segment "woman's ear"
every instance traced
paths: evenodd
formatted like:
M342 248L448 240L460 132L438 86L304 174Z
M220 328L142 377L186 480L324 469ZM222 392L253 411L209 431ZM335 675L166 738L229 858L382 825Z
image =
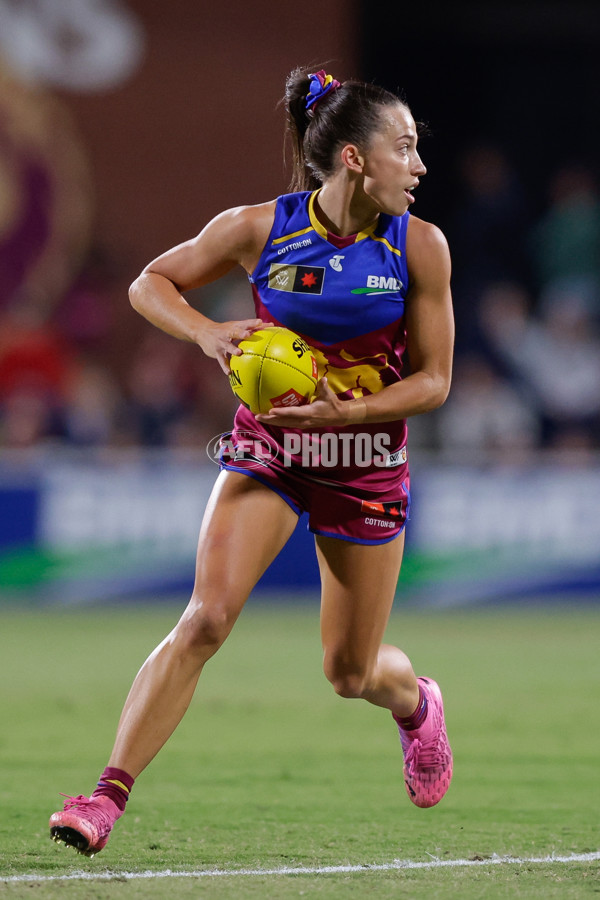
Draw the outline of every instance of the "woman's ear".
M364 157L356 146L357 145L347 144L341 150L340 154L343 164L351 171L357 173L362 173L364 166Z

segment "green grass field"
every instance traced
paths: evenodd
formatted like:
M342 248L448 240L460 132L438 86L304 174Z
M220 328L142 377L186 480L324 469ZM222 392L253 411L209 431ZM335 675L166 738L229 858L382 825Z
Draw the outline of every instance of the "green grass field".
M2 808L0 894L20 898L286 898L308 896L323 898L579 898L600 893L599 861L534 862L549 855L597 854L600 847L600 608L431 612L395 611L387 637L407 650L418 672L436 677L444 690L449 733L455 756L455 777L446 799L432 810L415 809L404 793L401 752L394 723L385 711L336 697L322 676L317 607L266 607L250 603L225 647L207 667L188 716L162 753L138 780L127 811L103 852L90 861L48 840L47 816L63 803L57 793L89 793L105 763L122 703L137 668L179 615L176 607L0 612L0 792ZM283 873L282 869L372 865L359 871ZM166 878L164 872L238 871L246 868L255 873ZM384 869L395 860L432 864L425 868ZM162 877L132 878L132 873L162 873ZM492 863L494 855L526 861ZM63 879L77 872L99 877ZM459 859L473 864L439 866Z

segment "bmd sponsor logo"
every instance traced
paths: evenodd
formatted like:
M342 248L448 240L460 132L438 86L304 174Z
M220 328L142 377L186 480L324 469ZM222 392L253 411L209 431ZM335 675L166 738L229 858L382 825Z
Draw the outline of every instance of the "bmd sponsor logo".
M350 293L357 294L397 293L402 290L403 286L402 281L394 277L374 275L368 275L366 286L353 289Z

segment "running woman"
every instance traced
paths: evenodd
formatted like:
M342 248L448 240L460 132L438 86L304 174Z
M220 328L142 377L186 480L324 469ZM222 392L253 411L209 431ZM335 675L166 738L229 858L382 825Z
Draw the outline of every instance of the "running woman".
M288 126L294 149L294 178L290 193L263 204L229 209L212 220L197 237L171 249L149 264L130 287L131 304L151 323L174 337L195 343L228 374L231 355L240 353L238 343L269 322L295 330L314 350L322 374L314 402L254 417L244 406L237 411L229 447L201 524L193 596L175 627L144 663L134 682L122 712L112 754L91 797L71 797L50 819L51 836L90 857L105 846L115 822L122 815L134 781L164 745L187 710L203 667L225 641L256 582L289 539L303 511L314 534L321 579L321 627L325 674L340 697L364 699L391 712L400 733L407 796L419 807L433 807L447 792L452 773L452 756L446 733L441 692L434 679L417 676L402 650L382 643L399 576L410 499L405 419L435 409L445 401L450 386L453 339L449 254L445 238L436 227L408 213L425 169L417 150L417 127L408 106L393 93L359 81L339 82L325 72L293 71L285 83ZM254 298L255 318L216 323L189 305L182 295L222 277L239 264L247 272ZM245 431L259 432L281 450L270 467L259 466L235 447ZM410 359L410 374L401 377L405 351ZM310 438L311 456L303 455L303 436ZM332 467L332 446L337 448L337 464Z

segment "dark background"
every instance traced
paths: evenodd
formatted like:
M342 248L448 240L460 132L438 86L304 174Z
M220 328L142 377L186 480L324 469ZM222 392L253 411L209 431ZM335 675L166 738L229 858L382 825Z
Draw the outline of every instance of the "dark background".
M444 223L449 209L461 201L456 166L462 151L471 144L488 140L500 146L520 172L528 195L537 210L543 208L549 178L558 168L573 161L589 163L597 169L600 158L600 136L598 90L600 82L600 4L593 2L496 2L422 2L409 5L387 1L360 4L360 42L362 75L391 89L402 88L416 119L428 124L432 134L421 145L429 173L419 194L419 214Z

